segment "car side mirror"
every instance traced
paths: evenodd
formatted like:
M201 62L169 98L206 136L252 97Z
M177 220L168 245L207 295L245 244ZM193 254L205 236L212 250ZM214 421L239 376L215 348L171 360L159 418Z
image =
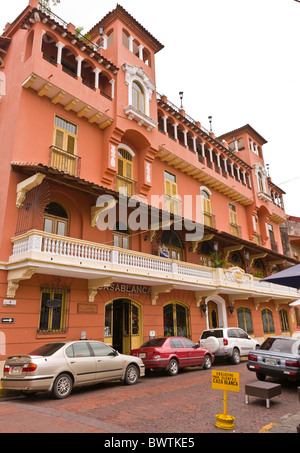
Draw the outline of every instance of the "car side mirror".
M194 345L193 348L196 349L200 347L199 343L198 343Z

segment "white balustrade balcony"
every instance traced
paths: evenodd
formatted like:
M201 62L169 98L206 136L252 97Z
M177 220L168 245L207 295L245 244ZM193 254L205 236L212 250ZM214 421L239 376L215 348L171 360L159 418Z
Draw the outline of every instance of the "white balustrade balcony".
M223 294L234 295L240 295L262 299L294 300L298 299L300 295L295 289L266 282L262 282L239 268L235 267L229 269L211 268L133 251L72 238L55 235L36 230L32 230L22 235L12 238L13 252L9 259L8 270L16 269L20 267L37 267L37 273L69 276L75 278L93 279L101 277L114 277L117 281L127 283L142 283L147 286L166 285L171 285L175 288L202 292L205 297L205 291L213 290Z

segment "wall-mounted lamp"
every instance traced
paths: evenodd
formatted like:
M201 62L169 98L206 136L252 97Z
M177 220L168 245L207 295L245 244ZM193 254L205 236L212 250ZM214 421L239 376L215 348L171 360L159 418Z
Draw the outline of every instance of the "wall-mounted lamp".
M180 92L179 93L181 104L181 110L183 107L182 101L183 99L183 92L182 91Z
M202 303L200 306L201 312L201 316L205 315L207 310L207 306L206 303Z
M231 303L228 307L228 311L230 316L232 316L234 311L234 307Z
M104 27L100 26L99 29L100 38L99 47L101 47L102 38L104 30Z
M212 116L208 116L209 121L210 125L210 132L212 132Z

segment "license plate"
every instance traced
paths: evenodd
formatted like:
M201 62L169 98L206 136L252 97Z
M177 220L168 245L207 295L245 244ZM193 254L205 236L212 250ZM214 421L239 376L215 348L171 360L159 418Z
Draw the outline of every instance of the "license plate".
M267 359L264 361L268 364L272 365L276 365L277 363L278 362L274 359Z
M140 353L139 356L141 358L146 358L146 353Z
M21 369L23 369L19 366L14 366L16 367L12 367L11 373L14 374L19 374L21 373Z

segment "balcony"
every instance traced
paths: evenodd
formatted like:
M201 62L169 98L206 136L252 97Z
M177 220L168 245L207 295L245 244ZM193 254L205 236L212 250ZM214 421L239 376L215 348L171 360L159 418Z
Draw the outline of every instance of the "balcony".
M232 223L230 223L230 227L231 233L232 235L238 237L242 237L242 233L241 228L238 224Z
M50 146L50 165L51 167L68 174L78 177L80 177L81 163L81 157L77 156L59 148L55 146Z
M131 197L132 196L136 193L136 181L133 180L120 175L116 175L116 190L121 194L125 196Z
M291 302L299 298L299 292L293 288L285 287L267 282L261 282L237 267L228 269L212 268L138 252L67 237L59 236L36 230L32 230L12 239L13 249L7 266L10 297L14 297L20 280L30 278L34 273L56 275L97 281L98 287L106 286L99 281L118 281L119 283L146 284L151 288L153 295L152 303L155 303L155 294L168 290L177 289L197 291L204 296L210 290L229 295L235 295L236 299L247 296L256 298L256 304L271 299L280 301L284 299Z

